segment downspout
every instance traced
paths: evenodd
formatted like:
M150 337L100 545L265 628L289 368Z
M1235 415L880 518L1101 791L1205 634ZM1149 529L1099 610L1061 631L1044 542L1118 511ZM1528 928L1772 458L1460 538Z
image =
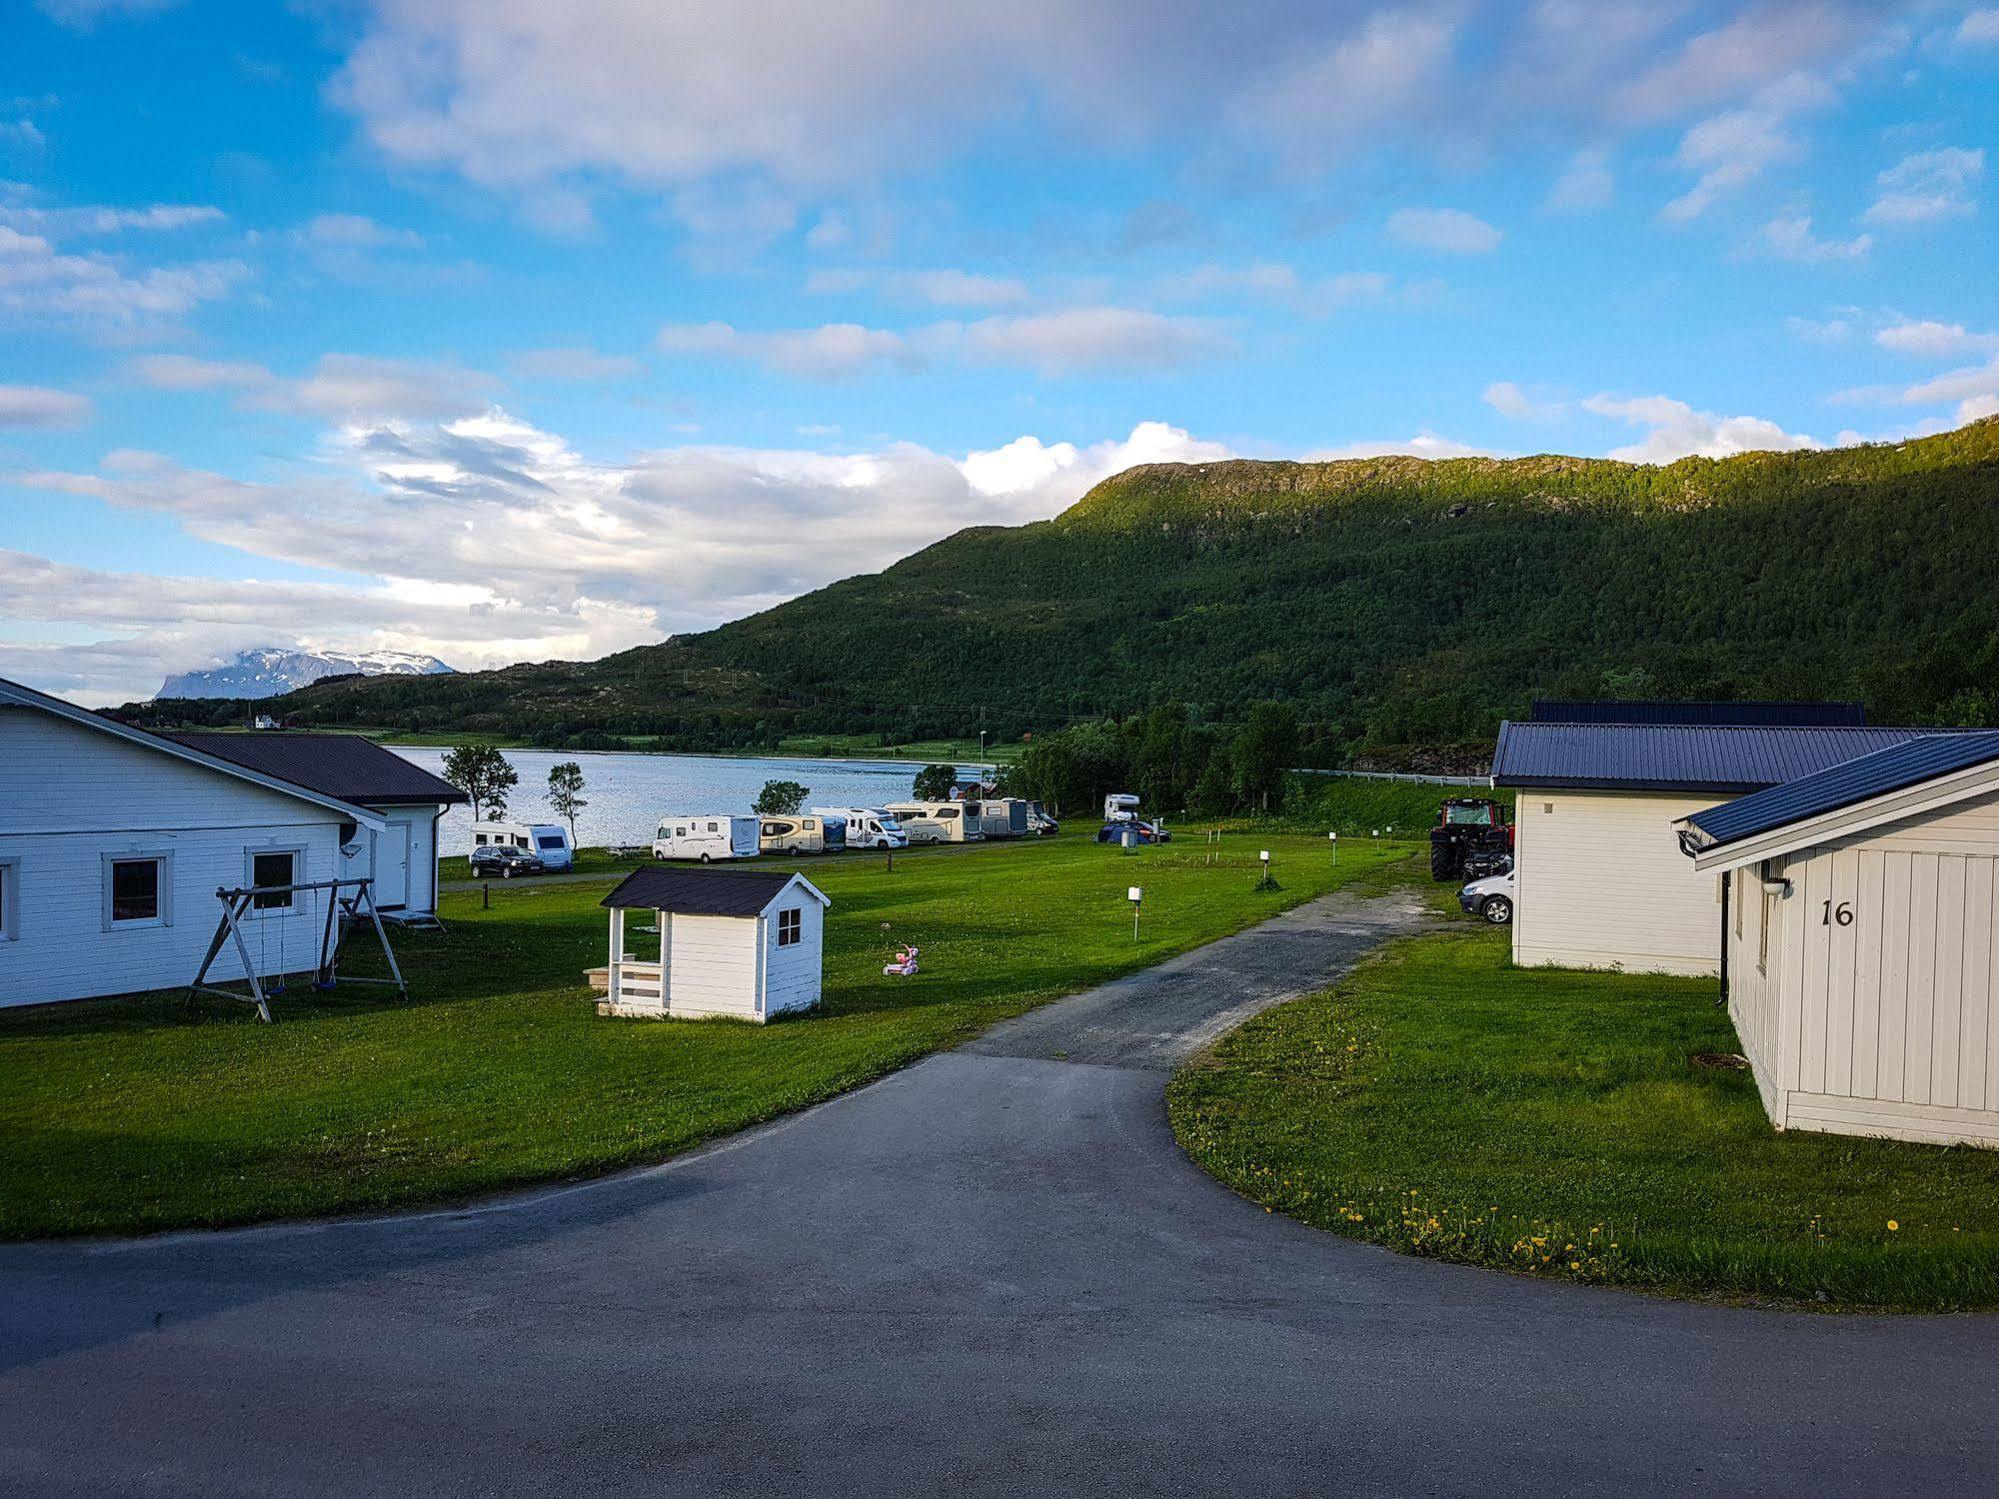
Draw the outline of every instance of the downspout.
M1716 1006L1726 1009L1729 999L1729 948L1732 871L1724 871L1721 876L1721 921L1720 974L1719 993L1715 1002Z

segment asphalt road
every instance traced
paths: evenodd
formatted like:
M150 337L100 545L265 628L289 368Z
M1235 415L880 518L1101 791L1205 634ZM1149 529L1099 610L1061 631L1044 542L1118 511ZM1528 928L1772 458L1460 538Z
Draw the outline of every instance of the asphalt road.
M0 1490L9 1494L1298 1493L1992 1492L1999 1462L1999 1319L1838 1318L1681 1304L1420 1262L1321 1234L1237 1200L1181 1157L1162 1117L1165 1068L1234 1014L1336 974L1381 937L1419 920L1407 895L1366 903L1339 896L1154 971L1041 1011L824 1106L658 1167L589 1184L424 1214L105 1244L0 1249Z

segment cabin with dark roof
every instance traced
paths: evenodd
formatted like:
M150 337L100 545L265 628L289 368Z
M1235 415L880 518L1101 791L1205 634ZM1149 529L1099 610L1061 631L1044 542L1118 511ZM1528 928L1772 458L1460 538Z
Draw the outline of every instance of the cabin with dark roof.
M1716 922L1727 1005L1774 1127L1999 1147L1999 748L1999 731L1972 731L1908 741L1682 818L1676 827L1687 864L1700 878L1725 880Z
M287 730L267 733L191 732L166 736L185 746L267 776L379 812L383 824L378 830L356 825L342 841L340 877L369 876L374 882L375 897L384 919L420 925L434 922L438 894L439 822L450 807L468 802L466 794L433 774L361 735Z
M609 952L606 995L597 1008L603 1014L657 1018L732 1018L762 1023L779 1014L816 1005L822 996L823 916L831 901L801 874L772 871L718 871L675 868L641 868L631 874L601 902L609 912ZM634 928L626 920L629 912L652 913L653 921Z
M1519 964L1699 975L1717 974L1721 959L1718 879L1696 873L1680 855L1675 822L1725 800L1803 777L1849 760L1943 731L1869 726L1855 704L1703 703L1537 703L1533 720L1502 724L1493 765L1494 784L1517 790L1512 951Z

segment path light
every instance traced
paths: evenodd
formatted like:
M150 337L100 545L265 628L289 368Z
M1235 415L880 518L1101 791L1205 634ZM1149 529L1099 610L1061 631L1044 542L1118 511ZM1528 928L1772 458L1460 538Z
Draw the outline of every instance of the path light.
M1330 830L1328 836L1330 845L1333 863L1337 864L1338 833Z
M1127 894L1133 910L1133 938L1136 943L1139 938L1139 916L1142 899L1142 888L1138 886L1133 886L1128 888Z

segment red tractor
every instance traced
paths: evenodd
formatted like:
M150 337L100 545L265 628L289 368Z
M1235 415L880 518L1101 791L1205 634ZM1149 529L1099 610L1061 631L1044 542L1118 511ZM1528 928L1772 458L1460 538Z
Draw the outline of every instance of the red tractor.
M1468 865L1490 864L1512 855L1514 828L1506 822L1506 808L1495 799L1449 798L1440 803L1438 821L1431 831L1431 867L1434 880L1461 882L1469 877Z

